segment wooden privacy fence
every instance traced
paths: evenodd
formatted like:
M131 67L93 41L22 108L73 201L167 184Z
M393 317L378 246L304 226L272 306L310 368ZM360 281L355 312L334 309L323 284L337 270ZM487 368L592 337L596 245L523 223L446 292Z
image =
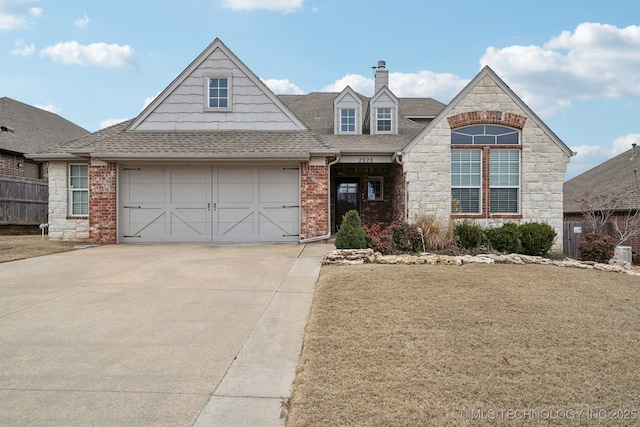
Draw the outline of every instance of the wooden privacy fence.
M577 257L577 248L583 236L591 232L591 229L589 223L585 221L563 221L563 254L568 257L575 258ZM611 223L607 221L602 230L603 234L611 236L613 235L613 228Z
M45 180L0 176L0 225L37 225L47 222L48 210L48 182Z

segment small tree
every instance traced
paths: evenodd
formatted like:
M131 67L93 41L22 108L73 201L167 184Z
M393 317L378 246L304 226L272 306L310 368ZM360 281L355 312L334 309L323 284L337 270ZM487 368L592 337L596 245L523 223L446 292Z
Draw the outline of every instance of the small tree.
M362 249L367 248L366 235L358 213L356 210L349 210L344 216L339 229L336 235L335 243L336 249Z
M583 197L577 200L580 210L589 226L590 230L594 233L603 234L605 230L605 226L611 216L615 211L620 203L621 199L619 196L610 193L608 194L596 195L586 192Z

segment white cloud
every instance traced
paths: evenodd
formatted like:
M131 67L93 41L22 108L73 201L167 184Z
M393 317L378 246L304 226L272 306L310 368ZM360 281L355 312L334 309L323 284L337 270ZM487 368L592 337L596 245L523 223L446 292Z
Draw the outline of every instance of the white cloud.
M396 96L403 97L428 97L433 98L442 102L449 102L468 82L467 78L466 80L452 74L444 73L435 73L428 71L420 71L416 73L408 73L392 72L389 76L389 88ZM361 75L353 74L349 74L322 89L322 91L335 92L340 92L348 85L353 89L358 92L368 96L373 95L374 87L374 78L368 78Z
M82 45L75 41L69 42L61 42L53 46L47 47L40 52L40 56L49 56L55 62L66 64L75 64L89 66L96 66L109 68L126 69L136 68L137 65L134 53L134 49L127 45L123 46L117 44L95 43L87 45Z
M481 65L489 65L520 95L527 104L542 115L553 115L571 106L574 100L620 98L640 95L640 26L630 26L623 28L597 23L581 23L573 32L564 31L541 46L510 46L503 48L489 47L480 60Z
M80 28L86 28L90 21L90 20L86 13L85 13L83 18L76 19L73 24L74 24L75 27Z
M303 90L287 79L261 79L274 93L279 94L303 94Z
M36 0L0 0L0 30L6 31L11 30L15 30L27 27L33 24L34 19L42 15L43 9L36 7L27 8L26 3L38 1Z
M61 109L61 108L50 103L46 105L33 105L37 108L53 113L57 114L60 113Z
M101 130L102 129L119 123L125 122L123 121L128 120L128 118L110 118L112 119L107 119L100 121L99 125Z
M143 110L150 104L154 101L161 92L160 91L154 96L145 98L143 107L142 107L141 111Z
M294 13L301 9L304 0L223 0L222 5L226 8L234 10L241 10L245 11L252 10L265 10L281 12L286 14L289 13Z
M15 43L15 49L10 53L13 55L24 56L28 56L32 55L35 51L35 45L33 44L26 45L23 39L18 39Z
M611 158L631 149L633 143L637 143L639 152L640 152L640 133L634 133L622 136L613 140L609 147L603 146L584 145L569 147L577 154L571 160L568 166L567 175L570 178L580 174L598 165Z

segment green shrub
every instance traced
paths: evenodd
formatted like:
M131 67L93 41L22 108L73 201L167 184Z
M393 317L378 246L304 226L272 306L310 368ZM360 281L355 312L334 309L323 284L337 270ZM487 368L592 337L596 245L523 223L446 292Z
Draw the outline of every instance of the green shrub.
M615 240L610 236L603 235L596 233L589 233L583 237L577 248L578 252L578 256L581 260L598 262L602 263L606 263L613 257L615 248Z
M459 247L466 249L474 249L480 247L485 241L485 235L483 229L478 224L466 219L461 222L457 223L454 228L454 236Z
M335 243L336 249L360 249L367 248L367 243L365 237L365 231L362 225L361 220L356 210L349 210L344 216L339 229L336 235Z
M521 247L521 253L526 255L543 256L549 253L550 251L556 236L555 230L549 225L545 223L524 223L519 226Z
M506 222L501 227L485 230L486 238L493 249L499 252L508 253L519 253L521 249L521 232L518 224L510 222Z

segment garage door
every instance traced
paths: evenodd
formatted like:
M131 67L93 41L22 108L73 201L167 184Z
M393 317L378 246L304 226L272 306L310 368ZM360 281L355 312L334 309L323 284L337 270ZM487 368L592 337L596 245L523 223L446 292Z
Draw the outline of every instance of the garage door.
M296 242L299 237L299 167L249 167L179 166L126 166L121 169L120 202L120 242Z

